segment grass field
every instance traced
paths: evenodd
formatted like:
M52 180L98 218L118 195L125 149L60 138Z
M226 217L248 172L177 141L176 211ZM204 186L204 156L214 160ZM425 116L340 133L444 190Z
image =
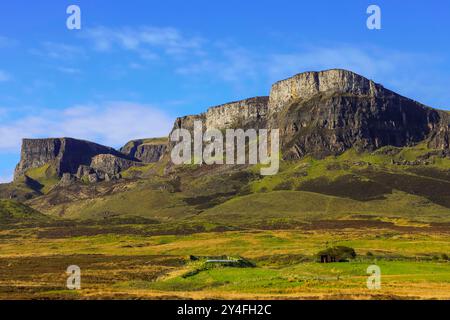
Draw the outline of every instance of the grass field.
M359 226L336 230L330 229L320 223L293 230L273 230L245 229L238 231L204 232L205 228L198 228L188 234L181 234L182 227L164 235L151 235L152 225L120 225L123 231L119 234L102 233L103 227L97 226L99 232L81 236L72 236L66 233L68 226L39 226L22 228L8 227L0 232L0 298L43 299L83 299L106 298L120 299L141 298L171 299L176 298L307 299L399 299L450 298L450 263L445 256L450 250L450 230L449 226L411 225L400 228L380 228L361 221ZM219 266L198 271L189 276L184 276L198 267L199 263L189 259L189 255L208 256L228 255L244 257L255 264L255 268L225 267ZM343 244L356 249L357 257L349 262L323 264L316 261L316 253L324 248ZM67 276L65 271L69 265L78 265L82 271L82 290L70 291L65 288ZM368 265L378 264L382 273L382 289L369 291L366 286ZM61 229L57 234L45 231Z

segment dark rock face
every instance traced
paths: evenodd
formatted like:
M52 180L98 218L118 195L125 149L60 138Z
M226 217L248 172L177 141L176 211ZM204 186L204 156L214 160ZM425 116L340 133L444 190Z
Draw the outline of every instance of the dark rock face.
M167 148L167 144L145 144L138 146L138 147L134 156L135 158L140 160L144 163L151 163L158 162L163 156Z
M143 138L139 140L134 140L129 142L123 147L119 150L124 154L132 158L136 159L144 163L151 163L158 162L162 158L165 153L167 149L167 142L161 142L162 139L150 139L144 140Z
M23 139L21 153L21 159L19 163L16 167L14 176L14 180L17 180L18 177L23 176L26 171L31 168L35 168L40 167L44 165L49 162L56 160L59 155L60 155L62 142L61 139Z
M431 148L443 150L450 151L450 114L445 112L440 111L439 114L439 118L440 120L437 126L434 127L430 135L429 140L429 147Z
M61 161L60 172L68 172L74 174L77 172L79 165L83 165L90 164L92 158L98 155L103 154L107 154L114 155L118 157L124 157L121 153L112 148L104 146L90 142L77 140L73 139L64 139L65 143L64 148L61 154Z
M414 101L387 91L385 95L375 96L367 96L347 95L339 93L327 94L319 94L306 101L293 102L279 115L273 119L272 127L279 127L282 138L282 144L287 158L298 158L307 154L311 154L319 157L339 154L352 147L358 150L372 151L381 147L389 145L398 147L409 146L431 138L434 148L448 148L444 127L445 113L424 106ZM284 111L289 117L283 116Z
M124 162L131 161L128 157L112 148L86 141L69 138L57 138L53 139L24 139L22 144L21 159L15 170L15 180L25 175L27 170L40 167L50 162L56 169L56 173L61 177L65 174L74 175L78 173L81 167L90 167L93 159L99 155L110 155L119 158L123 158Z

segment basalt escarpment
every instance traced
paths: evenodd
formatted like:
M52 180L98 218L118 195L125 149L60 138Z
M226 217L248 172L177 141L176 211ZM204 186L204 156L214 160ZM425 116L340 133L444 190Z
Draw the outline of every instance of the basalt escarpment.
M368 79L352 72L338 69L319 72L306 72L273 84L269 97L257 97L229 103L209 108L205 113L177 118L172 129L184 128L192 132L195 121L201 121L204 129L212 128L222 130L230 128L257 129L279 129L282 149L282 154L285 159L296 159L309 155L320 157L340 154L351 148L363 151L372 151L388 145L399 147L411 146L420 143L426 143L430 149L442 150L444 156L450 155L450 113L431 108L395 93ZM23 139L21 159L15 171L15 179L22 177L31 169L38 168L50 163L54 166L57 175L67 184L75 180L80 180L93 182L120 178L123 171L131 167L158 162L169 154L174 142L169 143L167 139L142 139L130 141L118 151L112 148L85 141L67 138L58 139Z
M297 159L307 155L321 157L340 154L351 148L361 151L372 151L381 147L390 145L400 147L409 146L425 141L431 149L449 149L449 130L450 116L447 112L430 108L420 103L397 94L366 78L350 71L338 69L319 72L306 72L276 83L272 87L269 97L254 98L210 108L205 113L179 118L175 121L174 129L181 128L192 130L194 121L202 121L205 129L213 128L221 130L228 128L258 129L263 128L279 129L283 156L286 159Z

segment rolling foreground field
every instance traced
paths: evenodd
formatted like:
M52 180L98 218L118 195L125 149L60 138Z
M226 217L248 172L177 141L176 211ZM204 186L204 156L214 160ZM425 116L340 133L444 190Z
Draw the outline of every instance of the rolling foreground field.
M270 230L247 228L233 231L213 230L205 232L205 226L191 221L189 225L179 225L176 233L169 225L156 228L150 224L134 224L110 226L91 224L85 226L65 225L29 226L21 228L3 228L0 232L0 299L230 299L450 299L450 264L445 254L450 252L450 224L412 223L405 220L394 220L388 223L377 220L354 220L319 221L305 225L292 226L282 230ZM349 262L323 264L318 262L315 253L331 245L342 245L354 248L358 256ZM230 266L207 266L202 260L196 260L190 255L200 257L223 256L242 257L252 262L252 267ZM81 269L81 290L67 290L66 285L67 277L66 270L69 265L78 265ZM381 268L381 290L367 289L367 267L374 264Z

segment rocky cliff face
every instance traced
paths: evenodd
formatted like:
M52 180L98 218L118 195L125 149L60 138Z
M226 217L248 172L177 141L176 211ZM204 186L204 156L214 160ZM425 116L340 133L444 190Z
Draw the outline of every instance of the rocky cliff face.
M130 168L130 167L143 165L139 162L130 160L123 157L119 157L111 154L99 154L92 158L90 166L97 175L99 180L109 180L119 177L119 173Z
M166 151L168 144L167 138L158 138L156 139L143 139L133 140L129 142L123 147L119 151L126 155L132 158L136 159L144 163L153 163L158 162L162 158Z
M273 85L270 93L269 114L271 116L282 110L293 101L306 101L320 93L343 93L361 96L377 96L383 93L383 87L359 75L349 71L340 69L334 69L320 72L307 72L298 74L292 77L278 82Z
M14 177L15 181L19 177L24 175L24 174L28 169L40 167L44 165L49 162L54 161L59 157L61 157L61 153L62 139L23 139L21 151L21 159L19 163L16 167Z
M266 123L269 104L269 97L256 97L208 108L207 111L198 115L193 115L177 118L174 125L174 129L180 128L184 128L192 131L194 126L194 121L201 121L205 128L212 128L221 130L228 128L240 128L251 127L256 129L265 127Z
M449 155L450 141L450 113L430 108L393 92L376 83L350 71L336 69L319 72L306 72L274 84L268 97L258 97L230 103L210 108L205 113L177 118L173 129L182 128L193 130L194 121L202 121L204 128L224 129L229 128L268 128L279 129L283 156L287 159L296 159L309 154L319 157L339 154L351 148L370 151L387 145L401 147L426 142L430 148L443 150ZM28 169L37 168L49 163L54 166L59 177L64 177L64 183L69 183L74 179L86 179L90 181L107 180L120 178L120 172L134 166L160 161L168 152L171 147L165 139L144 139L129 141L120 151L90 142L67 138L58 139L24 139L23 143L20 163L16 166L15 179L23 177Z
M369 151L388 145L401 147L412 145L426 140L432 148L448 148L448 134L449 118L447 113L427 107L417 102L399 95L361 76L346 70L330 70L321 72L307 72L277 83L272 87L269 106L269 127L280 129L285 158L297 158L310 154L320 157L339 154L350 148Z
M441 111L439 114L439 119L440 119L439 123L435 126L431 132L429 140L429 144L428 144L430 148L445 150L450 150L450 113Z
M207 128L215 128L222 129L230 127L251 128L268 128L279 129L284 158L295 159L309 154L319 157L339 154L350 148L369 151L388 145L402 147L426 141L432 149L449 149L449 122L450 115L446 112L430 108L410 99L401 96L368 79L347 70L335 69L319 72L306 72L276 83L272 87L269 97L253 98L208 109L206 113L177 119L174 128L185 128L192 131L194 120L202 120Z
M225 104L218 106L209 108L205 115L205 124L207 128L213 128L220 129L240 127L252 127L256 129L265 125L265 121L267 118L267 114L269 103L269 97L257 97Z
M62 178L64 185L74 180L86 178L89 181L111 180L120 177L120 172L127 169L132 166L140 165L140 161L111 148L87 141L80 140L69 138L57 138L53 139L24 139L22 144L21 159L15 170L15 181L24 176L28 170L41 167L49 163L54 168L57 175Z
M22 144L21 159L15 170L15 179L24 175L27 170L40 167L48 163L52 163L55 167L57 174L61 176L65 173L75 174L80 165L90 165L92 158L100 154L109 154L121 157L125 156L112 148L86 141L69 138L56 138L54 139L24 139Z

